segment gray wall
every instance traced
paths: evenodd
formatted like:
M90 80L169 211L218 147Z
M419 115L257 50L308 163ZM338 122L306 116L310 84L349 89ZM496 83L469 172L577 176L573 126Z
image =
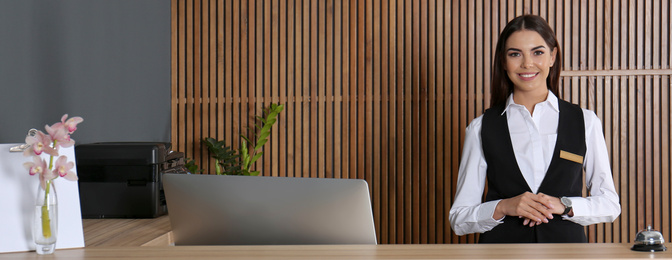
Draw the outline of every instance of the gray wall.
M22 143L28 130L34 128L44 131L44 125L58 122L63 114L83 117L84 121L72 136L78 144L96 142L123 141L170 141L170 0L66 0L54 1L32 0L0 0L0 143Z

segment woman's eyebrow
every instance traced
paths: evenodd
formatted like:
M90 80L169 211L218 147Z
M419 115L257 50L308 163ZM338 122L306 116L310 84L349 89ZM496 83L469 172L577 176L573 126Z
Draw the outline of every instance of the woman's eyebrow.
M534 51L540 49L545 49L545 46L544 45L540 45L540 46L535 47L530 50ZM512 51L523 52L519 49L515 48L509 48L505 51L509 52L507 51Z

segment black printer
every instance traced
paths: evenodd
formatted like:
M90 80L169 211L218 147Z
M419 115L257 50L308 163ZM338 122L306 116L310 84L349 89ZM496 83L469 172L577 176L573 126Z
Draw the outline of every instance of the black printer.
M82 218L153 218L166 214L167 210L161 180L161 174L167 170L184 164L184 154L170 151L171 143L151 142L107 142L103 143L82 144L75 147Z

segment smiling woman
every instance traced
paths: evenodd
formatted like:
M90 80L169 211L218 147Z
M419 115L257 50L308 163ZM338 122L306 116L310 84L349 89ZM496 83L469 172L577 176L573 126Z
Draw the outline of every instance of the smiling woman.
M534 64L526 64L527 61L536 64L537 69L545 68L546 74L541 76L539 81L544 82L547 89L551 91L554 95L558 96L558 87L562 65L562 54L557 40L552 30L543 18L537 16L527 15L516 18L510 21L500 35L496 48L493 64L493 73L491 89L492 93L491 105L492 107L505 104L508 97L513 92L516 85L513 80L519 77L511 77L511 71L521 70L523 66L530 66ZM544 62L549 60L549 64Z
M460 165L455 199L450 212L451 225L456 234L483 233L480 237L480 243L587 242L583 226L604 222L613 222L620 213L619 197L614 188L608 156L600 121L594 113L557 98L558 82L562 62L558 42L548 24L540 16L524 15L510 21L501 34L496 48L491 89L492 95L492 107L481 116L473 120L466 130L462 161ZM584 169L586 185L591 195L586 198L582 196ZM486 179L488 187L484 202L483 196Z
M525 105L529 112L533 114L534 105L546 99L548 92L548 85L546 81L548 77L549 71L552 67L557 53L558 48L551 48L546 44L544 40L537 32L529 30L522 30L514 32L506 42L506 50L505 69L509 78L512 82L514 86L516 94L513 100L518 104Z

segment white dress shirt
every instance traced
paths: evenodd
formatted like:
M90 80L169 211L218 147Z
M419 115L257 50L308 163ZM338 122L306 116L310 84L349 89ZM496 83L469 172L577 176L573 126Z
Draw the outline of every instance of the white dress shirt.
M511 94L508 98L505 109L507 120L516 161L525 180L533 193L537 193L551 161L556 142L559 116L558 99L550 90L547 99L535 105L534 114L530 115L526 107L515 103ZM486 181L487 164L484 158L480 136L483 116L482 115L472 121L466 130L464 145L458 175L456 195L450 211L449 218L452 228L457 235L473 233L482 233L490 230L502 222L492 217L499 200L482 203L484 188ZM585 226L602 222L612 222L620 215L621 209L618 196L615 189L600 119L592 111L583 109L585 127L586 153L584 158L585 181L590 197L571 197L574 217L563 216L562 218Z

